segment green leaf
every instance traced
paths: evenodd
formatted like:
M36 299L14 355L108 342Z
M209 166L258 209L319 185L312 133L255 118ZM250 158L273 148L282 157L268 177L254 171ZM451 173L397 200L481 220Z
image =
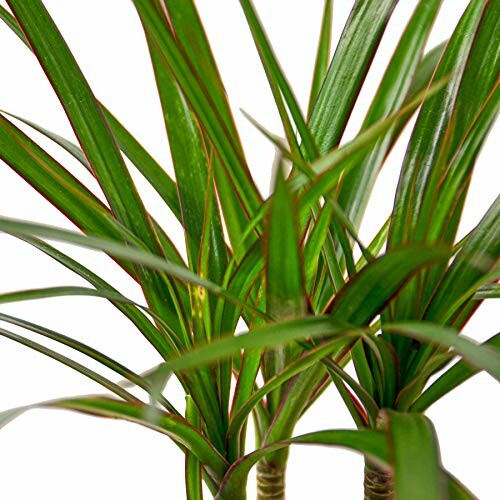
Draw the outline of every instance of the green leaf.
M111 293L110 297L121 295L118 290L84 266L65 254L39 239L26 236L17 236L17 237L33 246L87 281L97 289ZM111 300L111 303L127 317L153 346L165 360L172 351L172 346L168 344L168 338L149 321L134 305L121 301L115 301Z
M307 158L314 159L317 155L317 147L306 123L296 99L290 86L276 58L263 28L250 0L239 0L244 12L268 79L276 101L279 107L282 95L289 109L302 140L302 145ZM284 123L285 131L287 128L287 122Z
M35 235L49 239L61 241L88 248L105 251L107 253L156 270L164 272L180 280L197 285L216 295L222 296L239 306L265 318L269 318L266 314L248 304L241 302L239 298L226 291L220 286L202 278L187 269L156 255L143 250L104 239L80 234L75 232L59 229L51 226L21 221L0 216L0 230L9 234L25 236L31 236Z
M368 427L368 418L367 413L348 388L342 379L337 374L333 374L329 372L331 378L345 405L358 429L362 429Z
M453 262L437 288L424 315L425 320L462 327L480 302L474 299L474 295L478 288L490 280L492 271L498 278L498 263L500 256L500 195L479 223L469 236L455 257ZM418 370L421 365L427 361L433 350L432 346L421 347L419 354L409 372L411 374Z
M96 372L73 360L55 351L22 336L1 328L0 329L0 336L7 338L43 354L55 360L59 363L69 367L104 387L115 394L127 401L134 404L142 402L119 385L109 380Z
M176 217L180 219L179 201L175 184L172 180L151 156L123 126L105 106L101 104L101 109L120 148L138 169L167 204ZM22 121L31 127L53 140L71 154L87 168L92 169L81 149L70 141L26 119L7 113L11 116ZM17 21L10 13L0 6L0 17L25 44L31 51L31 47Z
M478 368L463 360L461 360L446 371L425 390L413 404L410 410L416 412L423 412L442 397L450 392L464 382L480 371ZM500 333L488 339L483 345L495 347L500 352Z
M375 401L369 392L343 369L339 364L328 358L324 358L323 362L330 376L336 385L340 382L347 384L359 400L362 406L363 417L366 422L367 419L369 424L375 427L376 419L379 409Z
M261 201L260 196L247 167L243 150L234 121L224 86L222 81L194 1L190 0L168 0L162 4L166 9L167 27L172 26L175 40L186 56L186 61L200 84L206 88L204 92L214 104L228 134L241 161L241 165L233 164L226 165L219 154L212 158L214 174L220 201L230 241L235 245L239 240L239 236L246 226L249 215L253 209L249 208L253 202L256 208ZM247 190L250 200L248 207L246 201L240 197L243 190ZM184 87L180 85L188 101L191 102ZM215 152L219 151L215 141ZM235 189L234 185L240 185L240 189ZM206 132L205 137L208 144L208 137ZM196 107L192 107L196 115ZM178 81L177 74L173 74ZM240 179L235 182L234 177ZM208 127L202 127L207 131Z
M437 248L421 246L411 246L397 249L387 253L366 266L352 278L336 296L331 305L329 312L331 317L339 321L345 321L359 326L369 323L373 318L399 290L414 273L423 267L447 257L447 252Z
M27 136L4 117L0 115L0 158L5 161L34 188L60 210L67 217L85 232L109 238L120 242L131 237L130 233L117 221L106 206L92 194L89 190ZM167 238L165 247L169 256L178 263L183 263L171 242ZM135 268L125 261L118 259L118 263L136 280L137 273Z
M228 430L227 438L230 439L239 432L250 413L262 398L275 389L281 386L287 381L299 374L325 357L331 354L335 351L339 351L351 340L335 339L317 347L312 348L299 358L289 363L281 372L277 373L271 378L261 387L252 394L242 405L237 408L237 412L232 413Z
M18 37L27 47L31 49L28 41L25 35L19 25L17 21L11 13L7 11L4 7L0 5L0 17L6 24Z
M377 233L370 243L367 248L371 255L377 256L379 254L386 242L389 227L390 223L390 216ZM366 265L367 261L362 255L356 264L356 270L359 271Z
M457 93L456 100L447 133L446 141L436 161L436 166L429 175L427 189L420 211L421 215L416 230L416 238L420 238L425 232L429 239L443 239L450 242L454 240L460 219L467 190L479 151L496 118L500 105L500 86L498 80L500 69L500 55L497 49L500 39L498 35L500 8L496 3L491 3L485 9L469 54L466 67ZM436 276L426 287L433 288L440 276ZM434 216L436 212L448 215L434 220ZM476 84L481 80L481 86Z
M447 477L449 500L480 500L472 493L460 482L450 473L445 471Z
M68 296L83 296L104 298L112 302L127 304L135 307L147 313L166 333L165 339L159 334L154 336L155 344L163 345L167 345L170 352L178 353L184 346L182 341L166 322L154 311L127 298L118 292L107 289L94 289L85 287L71 286L61 286L57 287L50 287L17 291L0 294L0 303L8 303L47 298L52 298ZM166 343L167 338L171 343Z
M153 253L162 253L152 225L101 110L88 84L56 26L40 0L35 0L28 6L21 0L9 0L9 4L14 14L64 108L82 148L98 179L112 210L120 221L143 241ZM163 280L150 271L140 271L143 276L142 284L146 297L158 312L172 323L173 329L179 326L175 302L176 297L172 295L173 289L167 286ZM116 183L116 178L120 178L120 184Z
M108 209L81 183L19 129L4 117L0 115L0 158L52 203L67 217L80 228L85 231L117 240L122 241L122 236L118 228L119 226Z
M186 494L186 500L202 500L202 477L199 459L194 454L187 450L185 457L185 472ZM201 425L200 415L192 398L188 394L186 397L186 421L195 428L199 429Z
M165 363L165 373L175 370L188 370L211 363L216 360L226 358L237 354L242 350L274 347L300 339L327 336L332 339L337 338L355 338L360 335L363 330L358 328L352 328L335 322L331 319L326 317L310 317L306 318L275 323L253 329L249 332L232 337L222 339L194 349L177 358Z
M418 414L400 413L388 410L385 414L387 421L389 440L394 468L395 494L399 500L441 500L446 497L445 490L445 478L441 468L438 443L432 423L425 416Z
M374 97L362 127L363 130L383 119L399 109L408 97L417 72L426 41L433 25L434 20L443 0L432 0L419 2L396 48L378 89ZM395 138L395 131L402 125L398 123L361 159L357 168L349 172L342 180L338 198L339 204L345 209L347 217L358 227L378 172Z
M393 407L399 385L400 371L398 360L393 346L385 340L383 336L367 337L365 335L364 340L368 348L367 353L369 357L372 372L375 376L376 386L376 401L381 408L387 407L388 408Z
M3 130L0 140L3 147L1 156L12 168L71 220L89 233L92 228L97 232L99 228L92 219L103 216L96 214L92 218L87 214L97 206L101 206L110 220L112 216L106 207L84 186L63 167L12 124L7 121L2 121ZM155 188L168 204L170 202L170 189L172 185L176 197L176 188L169 177L141 147L129 133L114 118L113 131L118 130L124 148L137 164L139 170L150 183L156 183ZM0 111L24 123L52 140L74 157L95 176L82 150L74 143L28 120L10 113ZM152 219L156 232L166 256L180 264L184 263L176 248L157 223ZM177 197L172 207L173 212L179 212ZM88 207L80 207L86 197ZM117 221L111 219L111 225L118 225ZM111 234L116 233L116 229L111 228Z
M82 150L77 145L65 138L29 120L1 109L0 113L5 114L25 124L51 140L57 144L70 154L88 170L91 171L91 167L86 158Z
M422 322L408 321L406 322L397 322L384 325L384 330L428 343L452 349L457 354L461 356L468 362L477 368L486 371L497 380L500 381L500 349L487 345L478 345L472 340L462 335L459 336L457 331L451 328L428 322Z
M367 391L370 396L375 397L375 385L374 374L368 361L368 357L362 339L359 339L357 343L352 347L351 354L357 377L362 387Z
M57 94L73 126L76 135L91 165L95 172L113 210L122 220L125 226L137 231L137 235L145 236L144 241L150 244L154 238L151 226L114 140L97 103L81 71L45 8L39 0L34 0L29 7L19 0L9 0L9 5L22 28ZM114 180L117 176L121 180L119 189Z
M299 202L299 213L301 221L305 225L304 219L310 216L312 208L317 206L317 202L322 196L326 195L333 189L340 178L356 165L354 156L361 153L381 137L391 127L393 123L415 110L425 98L434 94L444 86L446 79L435 83L424 91L418 93L400 110L361 133L354 139L341 147L326 154L314 161L311 165L311 170L316 174ZM235 247L235 253L238 254L239 250L245 247L242 242L246 241L257 229L268 212L270 204L268 199L260 207L251 219L242 235L241 239ZM311 180L310 171L308 176L297 175L289 181L291 190L294 192L299 190ZM294 161L298 159L293 157Z
M125 420L139 424L168 436L173 440L185 447L197 457L215 481L219 483L227 470L228 465L224 458L218 453L210 442L196 429L190 425L182 418L161 412L155 422L145 419L148 406L143 404L132 404L108 398L92 396L62 399L40 403L7 411L7 413L0 413L0 424L4 424L28 410L39 408L63 409L75 411L95 416Z
M319 363L301 373L287 384L280 404L268 427L265 431L264 444L288 439L293 435L293 431L297 423L306 410L309 402L317 390L328 377L323 363ZM285 448L274 451L265 458L266 465L279 470L285 468L287 463L289 450Z
M316 141L319 151L323 154L338 145L354 104L385 28L397 0L382 0L375 2L368 0L357 0L345 27L322 87L312 111L310 121L310 129Z
M419 212L418 224L415 228L415 239L426 238L431 241L438 239L450 244L454 241L460 220L467 191L479 151L493 124L500 108L500 85L498 81L498 75L500 71L500 53L497 49L500 39L498 35L500 8L496 3L486 5L476 33L456 97L453 112L450 118L445 140L436 159L435 166L427 177L425 191ZM425 302L429 300L442 277L443 267L438 266L425 274L422 287L424 291L422 295ZM476 83L481 80L480 89ZM441 215L435 218L436 213Z
M155 255L138 249L105 240L90 237L37 224L23 223L1 218L0 223L3 231L10 227L7 232L18 234L37 234L96 249L100 249L154 269L166 272L173 271L177 278L206 288L213 293L223 295L242 307L254 310L251 306L242 303L239 299L224 291L221 287L199 277L188 270ZM225 432L216 416L220 410L217 400L216 390L207 377L207 372L198 371L189 375L188 381L192 393L199 393L201 399L197 399L197 404L203 408L202 412L204 420L210 422L210 433L220 433L212 438L222 450L223 445L222 436Z
M301 219L304 215L309 215L310 210L321 196L328 194L337 184L340 178L357 165L358 161L362 154L387 132L397 121L406 117L425 100L443 88L446 82L446 78L438 81L423 91L418 93L399 110L360 133L351 141L323 155L311 164L312 171L316 174L311 181L302 175L297 175L291 182L292 189L296 190L309 183L307 190L303 194L300 204Z
M215 191L212 178L209 174L209 156L213 155L210 145L206 143L199 125L196 120L152 37L146 28L145 29L168 137L177 182L177 186L188 257L189 269L215 283L221 283L227 261L226 248L222 231L222 227L215 200ZM192 398L199 404L208 429L207 433L222 450L222 436L225 431L227 404L221 400L227 398L227 391L219 385L214 384L213 376L210 369L205 368L198 370L199 384L191 385ZM211 337L211 316L216 302L205 296L204 290L197 287L190 287L193 343ZM201 251L202 245L207 242L211 246L210 251L202 256ZM172 28L168 20L162 16L165 32ZM204 269L200 268L203 258L207 261L203 263ZM211 227L204 227L208 220ZM226 382L227 376L218 382ZM211 214L205 214L208 208Z
M176 80L185 97L213 144L222 163L223 171L216 172L216 180L218 187L224 194L221 199L226 216L233 215L235 221L230 235L233 242L239 241L246 219L254 213L262 201L249 173L229 109L226 96L193 3L189 1L170 0L166 2L168 19L165 18L165 11L157 9L151 1L136 1L134 3L147 33L162 59ZM165 25L171 23L175 31L175 36ZM234 189L239 195L236 199ZM199 76L202 69L203 77Z
M101 108L116 140L120 148L123 152L157 192L178 219L180 219L180 212L176 186L174 182L156 161L138 142L122 124L101 104ZM92 169L83 152L77 145L65 138L27 119L5 111L0 111L22 122L53 141L79 161L85 168L93 173Z
M315 62L307 115L309 120L314 106L326 76L330 58L331 35L333 20L333 0L325 0L319 39Z
M180 50L184 51L186 61L196 68L203 77L198 83L206 87L208 96L214 104L221 119L230 136L236 150L243 151L240 143L225 90L222 82L207 38L194 1L190 0L165 0L163 13L174 32L176 41ZM187 90L181 85L182 92Z
M368 265L345 285L335 297L328 312L329 316L334 322L352 324L359 326L367 325L371 322L375 315L379 313L396 292L403 286L411 275L423 266L429 264L439 258L443 258L443 252L435 249L423 248L404 248L392 253L387 254ZM299 377L289 396L281 405L279 414L273 422L268 432L268 438L274 440L286 439L291 433L296 422L303 410L304 402L302 397L303 391L314 390L315 384L320 382L322 374L320 366L314 373L306 373ZM272 456L282 463L286 458ZM300 398L291 395L301 394Z
M264 268L262 242L258 239L246 253L238 265L236 256L234 252L228 265L223 282L223 287L235 296L252 300L252 303L256 303L255 297L251 295L255 287L259 288ZM224 325L228 325L228 331L234 331L241 313L245 314L245 310L241 311L240 308L236 308L225 300L219 299L216 310L214 322L214 330L223 332ZM249 324L257 320L256 315L245 321Z
M409 94L413 95L426 88L431 84L435 71L442 57L444 51L450 40L445 40L431 49L425 54L420 63L412 84Z
M330 231L330 225L335 214L335 210L332 203L324 203L314 221L311 221L312 227L304 247L304 270L306 289L310 295L314 292L319 293L324 292L325 287L321 285L322 274L331 282L332 291L337 292L345 283L338 258L335 249L332 235ZM319 299L313 300L313 305L317 310L321 310ZM310 289L314 286L314 290Z
M479 300L496 298L500 298L500 283L492 283L482 286L475 294L473 299Z
M179 88L165 65L154 43L149 42L150 52L163 111L176 178L182 218L183 227L185 231L186 243L189 264L192 271L197 271L199 261L200 243L202 239L204 221L205 203L207 196L215 196L215 190L213 184L209 182L208 169L207 146L203 140L202 133ZM209 266L210 274L206 277L216 282L221 282L227 260L225 245L222 232L222 225L217 213L212 213L212 241L213 249L211 261Z
M456 100L457 93L470 50L485 3L481 0L473 0L466 11L448 44L433 79L441 78L451 73L451 77L444 88L426 101L423 105L414 128L400 177L389 236L389 244L393 246L414 238L420 215L420 209L427 186L427 178L432 171L431 167L435 162L445 137Z
M139 387L149 393L151 390L151 385L147 378L137 374L118 362L108 356L85 344L55 331L16 317L0 313L0 321L6 322L26 329L32 332L43 336L61 344L69 347L87 356L125 378L128 384ZM161 396L158 401L169 411L175 414L179 414L173 406L168 400ZM118 385L124 387L123 383Z
M118 120L103 104L100 104L101 109L121 150L156 191L179 221L181 219L178 194L175 183L165 171L137 140Z
M500 197L498 197L473 231L458 253L435 293L425 313L424 318L433 321L451 322L462 305L473 297L475 284L479 285L482 278L496 268L500 253Z
M449 353L440 353L432 355L422 367L419 372L412 377L407 377L409 381L402 385L395 403L394 408L400 411L409 411L415 401L420 395L425 387L431 376L432 376L444 368L453 359L453 355Z
M326 430L295 437L289 440L270 444L247 455L233 464L228 471L225 476L216 499L221 500L227 500L240 499L241 486L246 484L248 474L253 466L271 452L282 449L292 444L309 444L333 446L338 446L363 453L369 458L382 466L387 466L389 459L389 452L387 440L385 434L379 431L369 430Z
M299 241L295 207L290 193L286 185L281 168L277 174L275 187L271 202L267 240L267 249L265 275L267 304L266 309L268 314L277 320L297 318L305 314L306 308ZM264 380L268 380L283 370L292 359L298 354L296 350L289 346L282 346L265 352L262 367ZM280 403L283 391L279 389L268 395L268 403L272 416Z

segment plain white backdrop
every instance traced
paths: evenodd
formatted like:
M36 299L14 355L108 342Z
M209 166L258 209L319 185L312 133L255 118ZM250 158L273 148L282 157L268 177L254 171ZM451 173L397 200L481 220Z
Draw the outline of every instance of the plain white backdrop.
M67 412L37 410L22 416L0 431L0 497L7 500L49 499L58 500L162 498L184 499L183 456L166 437L132 424L89 417ZM97 97L102 100L168 170L172 171L159 105L142 31L131 0L48 0L44 1L81 66ZM241 107L270 129L281 134L279 119L256 52L237 0L201 0L197 3L224 80L251 168L263 193L267 193L274 148L241 116ZM483 500L498 499L498 463L500 407L500 386L483 373L432 407L428 413L439 432L443 463ZM92 298L67 298L1 306L1 310L50 327L84 341L140 372L160 362L152 348L110 304ZM258 0L254 1L284 69L304 108L307 102L323 0ZM3 24L0 28L0 108L28 118L71 139L72 131L58 102L35 59ZM100 392L98 386L48 358L5 339L0 339L0 410L62 396ZM349 452L334 449L302 447L292 449L287 481L290 500L338 498L348 500L362 498L362 458ZM36 287L85 283L24 243L0 234L0 292ZM5 165L0 163L0 214L72 228L65 218ZM482 152L470 190L460 235L473 227L498 193L498 127ZM347 131L346 139L356 133L396 41L417 0L401 0L391 21ZM390 157L373 194L361 234L367 242L391 210L399 169L409 135L407 130ZM354 426L334 390L329 390L297 426L296 433L329 428ZM140 299L138 288L103 255L60 245L102 275L131 298ZM463 0L445 0L429 42L429 48L448 37L468 2ZM498 301L483 305L465 331L480 342L498 331ZM183 246L181 229L141 178L135 179L152 213L162 222L179 245ZM97 185L77 164L38 135L34 137L93 189ZM332 42L337 41L353 0L336 0ZM169 383L166 394L182 408L184 398L176 383ZM248 491L254 491L251 479Z

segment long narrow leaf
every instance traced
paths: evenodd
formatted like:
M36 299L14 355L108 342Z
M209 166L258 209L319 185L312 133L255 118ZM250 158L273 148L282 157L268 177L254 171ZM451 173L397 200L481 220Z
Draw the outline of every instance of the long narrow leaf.
M329 64L330 56L331 35L333 20L333 0L325 0L319 40L316 56L310 95L307 115L309 120L314 106L325 78Z
M10 410L5 413L0 413L0 425L4 425L16 417L31 409L43 408L71 410L95 416L125 420L136 423L166 435L192 452L204 465L216 482L220 482L228 467L227 462L214 448L200 432L186 422L183 418L161 413L158 417L156 423L146 418L148 406L141 404L136 405L112 399L97 396L93 397L72 398L55 400Z
M246 484L248 474L252 467L269 453L286 447L292 444L311 444L333 446L338 446L360 452L382 466L386 466L389 462L389 452L387 440L384 434L378 431L366 430L357 431L353 430L332 430L316 432L295 437L287 441L270 444L244 457L232 465L226 475L216 498L218 500L229 500L238 499L241 486Z
M399 500L441 500L446 497L445 492L445 482L441 468L438 444L433 426L427 418L418 414L407 414L389 411L387 413L389 441L394 463L394 470L395 494Z
M291 194L286 186L282 171L278 171L270 211L267 238L267 248L265 276L266 284L267 313L278 320L302 317L306 309L302 271L302 266L299 243L296 213ZM275 349L270 349L265 352L262 365L264 379L267 380L283 370L287 365L298 353L289 346L280 346ZM269 394L268 399L269 408L272 416L279 405L283 391L279 389Z
M40 0L35 0L28 6L21 0L9 0L9 5L23 30L63 106L79 141L116 216L124 225L142 239L153 253L162 253L150 220L135 187L107 123L87 82L49 14ZM177 328L178 319L173 288L166 286L165 282L147 269L144 273L143 287L149 302ZM115 181L116 177L120 178L119 188Z
M310 128L315 139L320 152L323 154L335 147L339 142L375 51L397 0L382 0L375 2L368 0L357 0L345 28L328 71L327 75L312 111L310 121Z
M477 367L463 360L461 360L443 373L438 379L433 382L413 404L410 411L423 412L442 397L467 380L480 371ZM490 345L496 347L500 352L500 334L497 334L485 342L483 345Z

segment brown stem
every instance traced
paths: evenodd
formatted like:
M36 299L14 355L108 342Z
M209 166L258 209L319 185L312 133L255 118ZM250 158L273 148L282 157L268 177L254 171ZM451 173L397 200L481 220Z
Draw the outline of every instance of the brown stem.
M392 474L389 472L383 471L370 464L365 464L364 479L364 500L392 500L395 498L394 493L394 486Z
M285 472L284 468L278 468L265 462L260 462L257 466L257 500L285 500Z

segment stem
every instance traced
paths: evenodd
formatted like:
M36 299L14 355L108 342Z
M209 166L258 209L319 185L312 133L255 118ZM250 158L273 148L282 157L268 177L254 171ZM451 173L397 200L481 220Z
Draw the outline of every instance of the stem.
M394 489L394 484L392 474L389 472L383 471L368 463L365 463L364 480L364 500L395 500Z
M258 463L257 468L257 500L285 500L285 468L280 468L272 465L264 461Z

